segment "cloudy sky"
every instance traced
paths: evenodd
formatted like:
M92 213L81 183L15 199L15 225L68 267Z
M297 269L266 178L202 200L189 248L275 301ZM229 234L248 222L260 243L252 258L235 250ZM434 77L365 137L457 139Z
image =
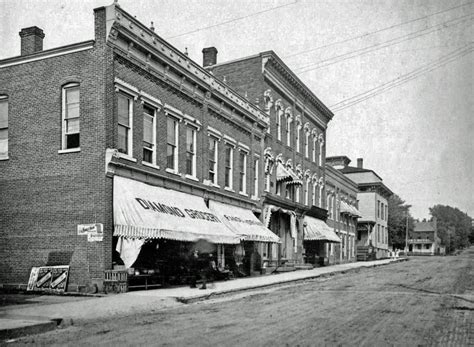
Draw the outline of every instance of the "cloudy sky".
M215 46L218 50L218 63L268 50L274 50L287 64L335 114L328 128L327 155L347 155L355 163L358 157L364 158L364 167L375 170L383 178L386 185L412 206L412 214L418 218L430 217L428 208L436 204L445 204L457 207L474 217L474 168L473 41L473 2L468 0L266 0L262 1L248 0L162 0L158 1L120 0L119 5L147 25L153 20L157 33L181 50L188 49L191 58L200 63L202 47ZM20 55L20 40L18 34L21 28L36 25L43 29L46 35L44 45L46 49L93 38L93 8L108 5L112 1L44 0L0 0L0 38L1 42L0 59Z

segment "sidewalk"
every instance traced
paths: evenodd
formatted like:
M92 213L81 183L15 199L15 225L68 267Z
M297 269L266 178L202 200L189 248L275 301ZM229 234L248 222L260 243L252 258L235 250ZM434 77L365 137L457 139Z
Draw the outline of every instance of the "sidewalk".
M363 262L350 263L318 268L257 277L242 278L215 283L213 287L206 290L202 290L185 287L164 288L145 291L136 291L101 297L86 297L67 302L47 304L17 305L0 308L0 339L16 337L28 334L42 332L54 329L58 323L65 326L86 321L144 312L151 313L162 309L202 300L221 295L248 290L342 273L357 269L374 267L407 260L402 258Z

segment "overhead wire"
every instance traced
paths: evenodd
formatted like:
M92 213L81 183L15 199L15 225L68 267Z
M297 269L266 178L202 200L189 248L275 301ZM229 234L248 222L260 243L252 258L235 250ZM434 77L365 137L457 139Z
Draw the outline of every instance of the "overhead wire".
M326 59L303 66L294 69L297 74L301 74L335 64L346 60L351 59L394 45L420 37L437 31L446 29L452 26L471 20L473 13L469 13L469 14L446 21L424 29L413 32L408 34L375 44L371 46L361 48Z
M438 59L439 61L432 62L416 69L408 73L389 81L374 88L368 90L363 93L354 96L341 101L329 107L334 111L332 112L338 112L359 103L378 95L405 83L454 61L470 53L473 51L472 41L470 44L465 46L460 49L455 50L444 56Z
M272 11L285 7L296 4L299 0L295 0L291 3L289 3L270 8L260 11L254 12L244 16L235 18L225 21L211 25L199 28L186 32L165 38L168 39L172 39L196 33L197 32L213 28L234 22L238 21L255 16Z
M283 56L283 58L289 58L318 50L330 47L339 44L348 42L359 39L392 29L401 26L412 23L447 12L460 8L465 6L474 4L474 2L469 2L443 10L427 15L410 20L403 22L370 32L361 35L355 36L342 40L334 42L313 48L291 54L289 55Z

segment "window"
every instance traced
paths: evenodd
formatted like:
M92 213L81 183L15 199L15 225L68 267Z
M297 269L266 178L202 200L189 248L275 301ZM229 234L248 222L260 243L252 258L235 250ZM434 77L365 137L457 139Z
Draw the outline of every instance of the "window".
M155 110L147 105L144 105L143 110L143 161L148 163L155 164L156 162L155 156L156 142Z
M388 220L388 208L386 204L385 207L385 220Z
M209 136L209 149L208 147L209 153L209 173L208 178L213 184L217 185L217 168L218 148L218 144L217 139L211 136Z
M79 84L75 83L73 84L69 84L63 87L62 92L63 107L62 108L62 144L61 149L71 149L80 147L80 123L79 119L80 113L80 97Z
M381 219L384 220L384 205L385 204L381 203Z
M316 150L318 142L317 141L318 138L315 135L313 139L312 156L312 161L316 163Z
M133 107L132 99L128 97L124 94L118 94L118 151L131 156L132 154L132 105Z
M225 150L225 187L229 189L232 189L233 183L232 174L233 176L233 148L231 145L227 144Z
M282 183L281 181L277 181L276 184L276 195L279 195L280 197L281 193Z
M312 192L312 205L316 206L316 195L317 183L315 182L313 183Z
M167 120L167 168L168 168L176 172L178 171L178 165L177 167L178 157L178 120L172 117L168 117Z
M322 203L323 191L323 187L321 184L319 187L319 202L318 206L322 208Z
M305 133L305 157L309 158L309 139L310 133L309 131Z
M292 120L290 116L288 116L286 122L286 138L287 146L291 146L291 124Z
M328 218L331 219L332 219L331 212L331 197L329 194L327 197L327 202Z
M318 160L318 165L320 166L324 165L322 163L323 143L324 145L324 143L321 138L319 143L319 147Z
M300 136L301 128L301 124L298 124L296 134L296 140L295 138L296 146L296 151L299 153L301 149L300 146Z
M285 198L292 200L294 199L294 189L293 185L287 183L285 186Z
M310 184L310 180L308 177L306 181L305 199L305 205L309 206L309 194Z
M0 159L8 159L8 100L6 96L0 96Z
M297 185L295 188L295 202L299 203L300 201L300 194L301 190L300 187L301 189L300 185Z
M270 173L265 173L265 191L269 192L270 190Z
M247 167L246 169L247 163L247 153L241 150L240 149L239 158L239 192L245 194L246 192L246 185Z
M260 158L256 157L254 159L254 168L253 172L254 186L253 193L255 197L258 197L259 193L259 159Z
M185 173L195 178L196 174L196 128L188 126L186 128L186 169Z
M277 111L276 119L277 131L277 140L280 140L281 142L281 111Z
M380 217L380 209L381 205L380 201L377 201L378 205L377 203L377 215L379 219Z

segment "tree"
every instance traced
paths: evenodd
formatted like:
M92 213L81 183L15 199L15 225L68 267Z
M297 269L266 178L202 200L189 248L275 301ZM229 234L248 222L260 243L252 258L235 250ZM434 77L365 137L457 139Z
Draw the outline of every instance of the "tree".
M453 251L456 249L461 249L470 245L469 238L472 228L472 218L464 212L454 207L442 205L435 205L429 209L432 217L436 218L437 224L438 236L443 244L447 246L446 250L448 253Z
M388 220L387 222L389 234L389 245L395 248L401 249L405 248L406 231L407 217L408 215L408 233L410 234L413 230L413 218L410 214L409 210L411 205L406 204L398 195L394 194L388 199Z

